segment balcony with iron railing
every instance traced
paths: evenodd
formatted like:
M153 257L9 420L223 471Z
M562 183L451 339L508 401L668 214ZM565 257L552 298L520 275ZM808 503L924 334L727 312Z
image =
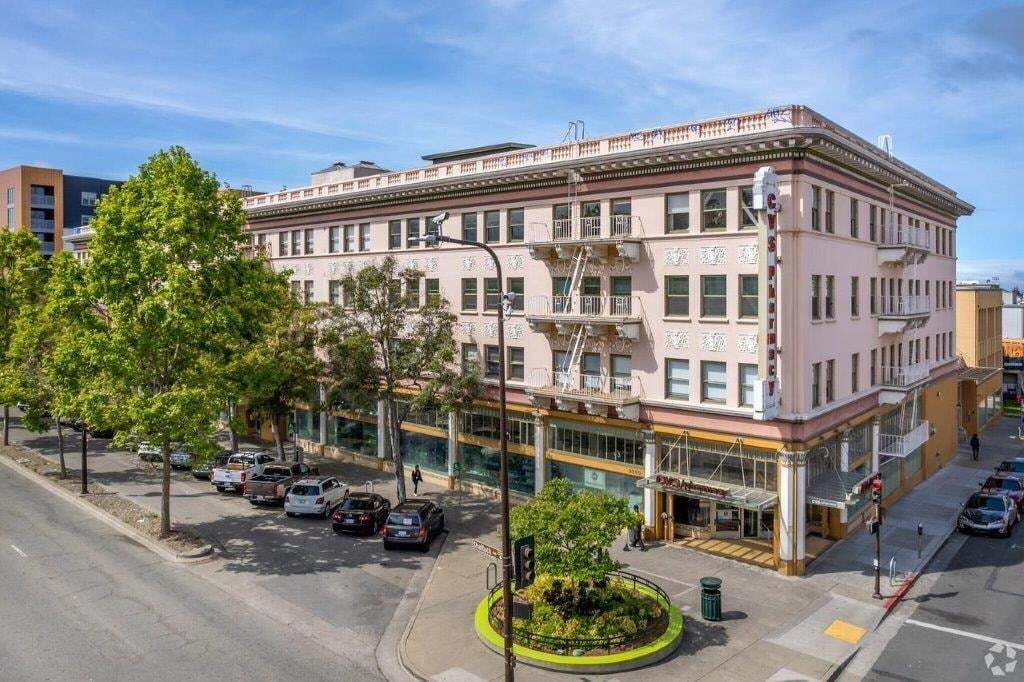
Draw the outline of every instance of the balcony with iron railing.
M930 436L930 425L927 420L915 419L901 425L898 433L889 433L883 432L879 434L879 453L884 456L895 457L908 457L918 448L925 444Z
M531 225L532 235L528 247L532 256L541 259L573 257L578 247L583 246L589 249L599 257L615 258L622 257L634 262L640 258L639 241L643 234L642 222L638 215L613 215L609 216L592 216L554 219L550 222L536 222Z
M65 227L62 234L64 241L71 243L80 243L88 241L92 238L94 231L90 225L83 226Z
M53 219L35 218L31 218L31 228L34 230L49 232L53 232L55 228L55 222Z
M584 373L578 370L550 370L546 368L535 368L530 373L526 391L535 401L552 401L560 409L569 409L576 405L583 405L589 414L606 414L608 408L614 408L620 417L628 419L638 419L641 394L641 386L638 378L632 376Z
M931 249L931 232L915 226L903 226L890 223L882 227L877 245L878 251L878 260L880 265L901 265L918 264L924 261Z
M880 336L903 333L909 329L921 326L928 320L931 314L931 302L930 297L917 295L897 295L895 296L882 296L879 302L878 319Z
M589 332L610 331L623 338L638 338L642 319L642 310L640 297L631 295L612 296L592 295L534 296L528 302L526 313L526 320L534 330L566 333L566 326L583 324L587 326Z
M40 242L40 250L43 255L53 255L55 252L55 244L52 242Z
M30 201L31 207L42 208L55 208L55 196L32 192L30 196Z
M930 376L931 366L927 363L916 363L911 365L901 366L881 366L878 384L882 389L879 394L879 401L884 404L897 404L903 401L908 393L920 387L926 383Z

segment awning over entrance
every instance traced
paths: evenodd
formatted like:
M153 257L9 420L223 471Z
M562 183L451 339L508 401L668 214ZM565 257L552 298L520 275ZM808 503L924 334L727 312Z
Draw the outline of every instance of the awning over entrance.
M865 480L871 477L870 473L832 471L809 481L806 495L807 502L811 504L839 509L845 508L855 492Z
M720 502L742 508L753 510L760 510L772 507L777 503L778 494L769 491L724 483L714 480L695 477L683 477L673 474L664 473L638 480L636 486L684 496Z
M958 375L959 381L972 381L977 384L981 384L997 374L1001 373L1003 368L999 367L974 367L968 366L960 369Z

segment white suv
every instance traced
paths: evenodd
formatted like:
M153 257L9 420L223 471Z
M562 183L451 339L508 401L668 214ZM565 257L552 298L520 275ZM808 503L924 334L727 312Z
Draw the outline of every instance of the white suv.
M349 487L334 477L322 476L303 479L292 485L285 495L284 510L288 516L305 515L316 515L326 519L334 508L348 495Z

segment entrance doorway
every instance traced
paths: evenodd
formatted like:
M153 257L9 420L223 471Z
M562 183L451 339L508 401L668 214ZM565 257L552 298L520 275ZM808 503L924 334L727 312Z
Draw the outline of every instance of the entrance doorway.
M759 536L758 512L755 510L743 509L743 516L742 537L747 538L755 538Z

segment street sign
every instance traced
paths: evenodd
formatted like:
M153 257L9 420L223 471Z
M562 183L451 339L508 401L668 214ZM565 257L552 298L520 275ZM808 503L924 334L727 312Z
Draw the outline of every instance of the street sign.
M500 558L502 553L496 548L491 547L477 540L473 540L475 548L484 553L489 555L494 558Z

